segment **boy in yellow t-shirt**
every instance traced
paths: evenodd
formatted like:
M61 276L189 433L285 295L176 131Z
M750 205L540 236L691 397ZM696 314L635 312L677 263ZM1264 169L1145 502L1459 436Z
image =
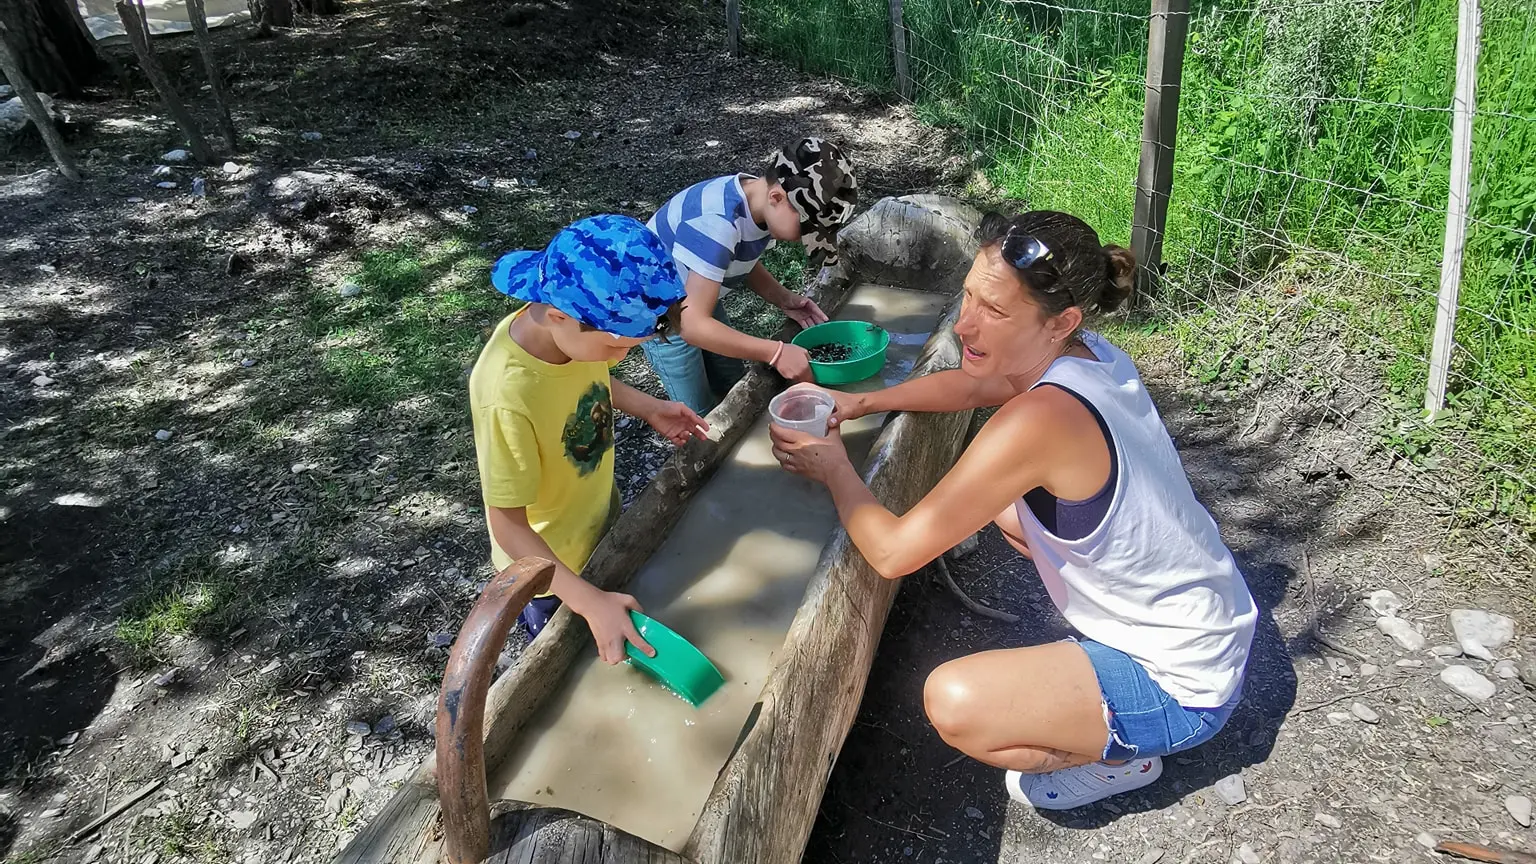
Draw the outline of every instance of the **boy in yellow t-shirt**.
M666 328L685 292L672 260L655 235L633 218L603 215L581 220L560 231L543 252L519 251L503 256L492 269L492 284L499 290L529 304L499 323L470 374L470 396L477 456L494 566L500 571L518 558L537 555L557 562L551 595L531 603L521 621L535 636L561 601L587 620L602 660L615 664L624 658L626 640L649 655L655 654L634 629L627 610L640 608L632 596L593 588L578 575L618 510L613 455L615 408L645 421L677 445L707 433L707 423L681 403L660 401L613 378L610 369L632 348Z

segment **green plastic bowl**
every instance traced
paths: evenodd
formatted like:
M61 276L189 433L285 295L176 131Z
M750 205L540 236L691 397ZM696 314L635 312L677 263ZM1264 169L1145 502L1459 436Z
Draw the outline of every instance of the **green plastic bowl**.
M639 612L631 611L630 615L639 633L657 652L655 658L647 657L631 644L626 643L626 650L631 664L645 671L696 708L724 684L724 677L707 657L679 634L654 619Z
M816 384L825 385L847 384L861 381L879 373L885 364L890 335L884 328L872 323L860 321L831 321L803 330L792 339L792 344L808 350L822 345L839 344L847 346L850 350L849 360L831 363L814 361L810 363Z

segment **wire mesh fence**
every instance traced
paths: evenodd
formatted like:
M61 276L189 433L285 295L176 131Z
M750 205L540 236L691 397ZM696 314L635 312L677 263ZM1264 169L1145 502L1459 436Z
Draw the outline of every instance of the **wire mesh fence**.
M1448 208L1458 0L1196 0L1190 8L1162 277L1149 309L1154 323L1176 336L1196 375L1229 386L1285 385L1355 396L1335 419L1410 465L1415 481L1439 491L1458 520L1528 544L1536 529L1536 196L1536 5L1523 0L1484 0L1471 139L1471 191L1446 411L1426 419L1423 409ZM743 31L748 49L881 90L895 90L892 12L901 16L913 108L925 122L954 130L981 158L990 185L1030 207L1068 210L1094 224L1106 242L1128 242L1142 134L1151 7L1146 0L742 0Z

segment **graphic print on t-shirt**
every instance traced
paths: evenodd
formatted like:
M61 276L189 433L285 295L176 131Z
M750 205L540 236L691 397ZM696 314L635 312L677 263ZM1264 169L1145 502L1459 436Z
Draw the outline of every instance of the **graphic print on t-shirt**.
M577 468L580 476L586 476L596 469L614 443L613 414L609 389L601 383L594 383L578 401L574 412L567 420L563 429L562 438L565 454Z

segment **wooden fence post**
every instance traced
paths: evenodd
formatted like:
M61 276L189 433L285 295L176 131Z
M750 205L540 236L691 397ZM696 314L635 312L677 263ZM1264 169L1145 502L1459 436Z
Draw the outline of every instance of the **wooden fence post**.
M729 54L733 57L740 57L740 0L726 0L726 41Z
M897 92L904 99L913 99L912 84L909 73L906 33L903 20L903 0L889 0L889 14L892 37L893 57Z
M1137 290L1142 297L1154 297L1157 287L1172 183L1182 67L1189 21L1189 0L1152 0L1149 34L1143 133L1134 207L1131 246L1138 263Z
M79 182L81 177L71 154L54 124L52 117L28 79L22 74L20 58L15 54L7 39L9 31L4 23L0 21L0 68L20 99L27 115L41 135L61 174L69 180Z
M1452 126L1452 144L1448 203L1441 274L1424 409L1432 416L1444 408L1453 344L1466 233L1473 123L1481 22L1478 0L1460 0Z

